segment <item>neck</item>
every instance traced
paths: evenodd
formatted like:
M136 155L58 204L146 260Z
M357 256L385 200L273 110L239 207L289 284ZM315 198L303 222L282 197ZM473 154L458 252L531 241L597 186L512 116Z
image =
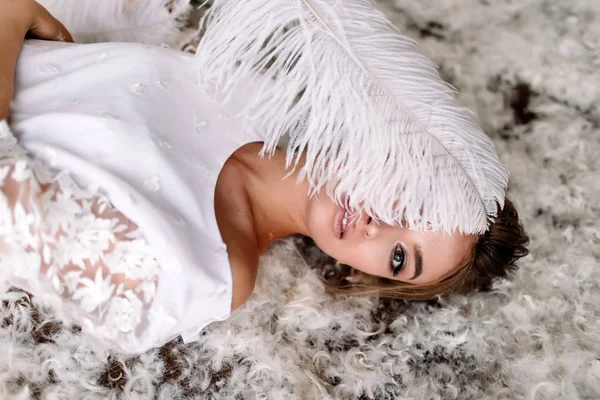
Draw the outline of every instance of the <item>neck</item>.
M264 253L271 244L280 239L293 234L309 235L306 223L306 213L309 202L308 192L309 186L306 181L297 184L298 171L302 165L302 161L291 175L283 179L288 172L285 168L285 152L278 149L272 157L259 158L258 154L263 144L251 144L241 155L244 172L244 187L253 221L254 231L256 236L260 254Z

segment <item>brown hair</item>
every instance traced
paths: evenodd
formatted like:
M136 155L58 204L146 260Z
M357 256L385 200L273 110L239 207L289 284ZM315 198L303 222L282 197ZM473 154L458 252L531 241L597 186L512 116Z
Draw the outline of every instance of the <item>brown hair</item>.
M434 282L423 285L411 284L383 278L373 277L365 277L367 281L327 287L328 292L350 295L373 295L377 294L381 297L415 300L430 300L437 297L454 293L464 294L477 290L488 290L493 279L499 277L504 277L518 269L515 261L529 254L526 246L530 241L522 225L519 221L518 214L512 202L506 199L504 207L491 224L487 232L480 236L476 244L472 247L465 260L456 267Z

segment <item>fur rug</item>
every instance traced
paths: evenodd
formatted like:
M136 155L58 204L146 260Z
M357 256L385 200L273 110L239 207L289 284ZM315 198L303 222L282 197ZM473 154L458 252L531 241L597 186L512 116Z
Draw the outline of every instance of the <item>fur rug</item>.
M512 280L498 282L492 292L425 303L327 296L320 275L332 282L345 278L349 268L337 266L304 238L292 238L274 247L262 260L257 287L250 300L227 320L207 326L199 342L184 346L179 340L135 358L104 351L75 327L61 326L47 310L37 309L23 292L4 293L0 309L0 399L204 399L587 399L600 399L600 206L600 190L600 2L589 0L497 0L442 0L436 1L388 0L379 3L401 31L420 41L422 51L438 64L444 77L460 91L459 100L475 111L512 173L509 195L515 202L531 237L531 254L520 263L521 269Z

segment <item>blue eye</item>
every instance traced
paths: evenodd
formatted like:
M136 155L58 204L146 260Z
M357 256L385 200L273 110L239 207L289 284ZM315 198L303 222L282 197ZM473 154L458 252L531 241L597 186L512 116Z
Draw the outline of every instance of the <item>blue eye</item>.
M392 256L390 260L390 267L393 273L393 276L395 276L404 268L405 260L405 254L403 249L401 245L397 244L393 252Z

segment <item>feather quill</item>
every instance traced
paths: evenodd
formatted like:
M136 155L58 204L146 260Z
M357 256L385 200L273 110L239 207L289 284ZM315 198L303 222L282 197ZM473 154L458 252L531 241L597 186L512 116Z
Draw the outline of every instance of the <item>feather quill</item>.
M491 219L503 205L509 170L499 161L492 142L475 123L470 112L456 103L453 88L441 80L434 64L418 52L414 41L400 34L370 0L216 0L201 23L205 33L199 44L195 60L200 80L215 81L226 94L231 87L250 80L256 81L256 89L245 113L251 127L266 130L266 139L262 154L272 154L281 136L290 135L287 147L287 166L292 170L297 167L300 153L305 151L306 161L299 172L299 179L308 179L312 195L324 189L340 206L348 194L352 207L388 224L404 226L417 230L442 230L447 232L480 233L487 231Z
M37 0L54 16L63 23L73 36L76 42L84 43L105 42L109 41L118 42L136 42L159 45L161 44L176 45L180 34L179 30L184 23L185 17L190 10L190 0Z

